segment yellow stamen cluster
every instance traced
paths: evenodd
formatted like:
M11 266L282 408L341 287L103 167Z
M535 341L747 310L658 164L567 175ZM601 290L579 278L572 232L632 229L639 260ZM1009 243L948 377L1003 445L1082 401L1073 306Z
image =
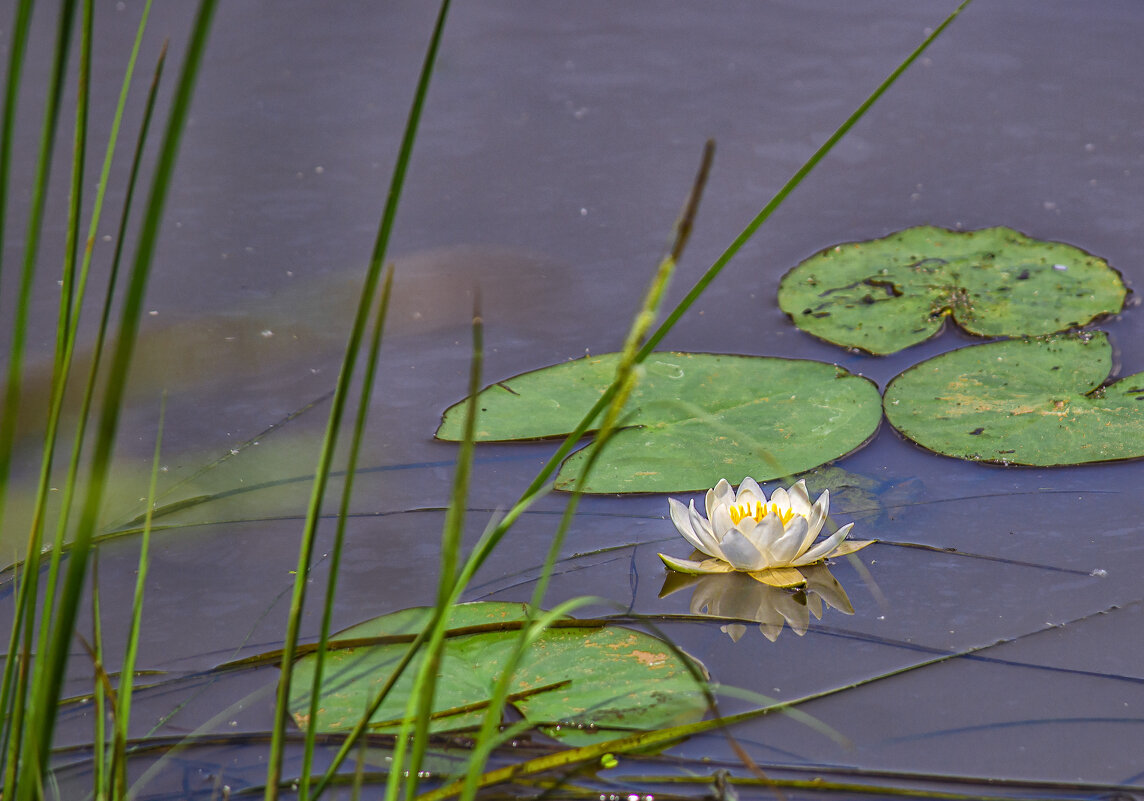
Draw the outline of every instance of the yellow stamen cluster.
M737 525L741 520L747 517L753 518L756 522L760 522L768 513L777 516L784 527L788 525L795 513L793 509L788 508L784 511L780 511L776 503L766 504L759 502L745 502L731 505L729 511L732 523Z

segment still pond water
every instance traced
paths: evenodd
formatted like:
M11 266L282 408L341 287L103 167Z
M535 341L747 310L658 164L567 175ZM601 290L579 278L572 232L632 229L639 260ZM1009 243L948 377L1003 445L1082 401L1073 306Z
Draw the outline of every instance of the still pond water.
M707 137L719 147L694 236L669 295L677 299L810 153L955 4L778 0L705 7L686 3L458 4L449 21L395 233L396 293L335 614L336 628L434 599L437 545L456 447L431 438L443 409L464 394L472 287L481 287L489 381L618 346L666 239ZM159 388L172 390L165 440L168 500L220 491L219 499L167 520L189 523L156 536L139 666L186 674L279 645L315 450L338 360L434 10L422 2L316 6L303 2L222 3L192 110L148 301L140 364L122 443L123 475L144 475L155 434ZM739 742L759 764L897 782L916 773L952 790L960 777L1056 783L1129 787L1144 794L1144 466L1139 461L1059 470L982 466L935 456L901 439L885 423L872 443L837 464L870 480L871 493L832 510L877 544L832 568L855 612L826 607L800 634L771 614L769 627L690 622L665 628L721 682L783 700L851 686L801 707L850 740L847 747L790 718L771 716L735 730ZM1132 0L979 0L941 38L761 230L663 344L671 349L819 359L884 383L910 365L971 341L955 330L889 358L848 353L795 331L774 302L779 276L818 249L923 224L969 229L1004 224L1039 238L1066 241L1105 258L1139 288L1144 192L1143 6ZM689 613L691 591L659 597L666 573L655 552L684 553L661 496L586 498L574 523L547 603L592 593L639 614ZM143 694L136 722L138 735L265 731L272 699L241 700L268 680L264 674ZM526 515L478 577L469 600L527 600L565 500L554 494ZM494 510L509 505L554 448L550 443L480 447L466 535L473 542ZM236 789L262 779L261 745L184 754L163 766L148 792L208 795L220 781ZM133 0L100 10L93 125L102 136L141 5ZM101 548L100 579L108 619L129 608L137 542L125 539ZM1131 294L1124 315L1106 321L1122 376L1144 370L1144 315ZM156 8L142 59L153 59L165 35L178 55L192 10L169 4ZM708 735L676 748L701 775L738 762L725 738ZM29 85L41 85L52 20L37 17ZM72 714L60 734L66 744L89 736L84 713ZM84 692L84 669L77 649L70 691ZM47 285L36 301L50 315L54 301ZM21 131L30 153L34 114Z

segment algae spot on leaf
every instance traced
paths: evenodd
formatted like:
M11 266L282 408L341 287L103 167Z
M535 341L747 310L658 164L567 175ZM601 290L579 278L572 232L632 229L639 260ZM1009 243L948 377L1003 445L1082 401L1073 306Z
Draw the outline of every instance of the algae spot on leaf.
M590 474L585 490L592 493L681 492L711 488L723 477L736 484L749 474L761 480L786 476L822 465L859 448L873 436L881 420L881 402L876 385L835 365L805 360L719 354L655 353L629 397L621 418L624 428L614 433ZM477 429L483 441L523 440L563 436L572 430L605 390L615 375L618 354L605 354L546 367L496 383L481 391ZM465 411L463 400L446 411L436 437L448 440L460 439ZM555 481L558 489L572 489L589 452L588 447L568 457Z
M778 291L779 305L799 328L827 341L881 355L895 352L935 336L949 316L965 331L980 336L1040 336L1082 326L1099 317L1121 312L1127 291L1119 273L1101 259L1069 244L1036 240L1003 226L965 232L921 225L870 241L835 245L807 259L784 275Z
M1144 372L1102 387L1112 367L1111 345L1103 332L997 342L954 350L916 365L890 381L883 399L888 420L898 431L929 450L966 460L1038 466L1066 465L1144 457L1144 408L1135 397L1144 381Z
M575 746L607 741L631 729L652 729L698 721L706 710L705 696L695 677L707 675L700 662L678 655L660 640L638 631L617 626L572 626L547 629L533 644L515 675L509 700L519 714L551 736ZM453 731L478 726L495 684L519 637L519 622L527 619L521 603L482 602L454 606L449 623L455 634L446 639L435 698L433 732ZM332 732L349 730L407 649L407 641L333 649L326 656L322 694L317 723L318 731ZM421 630L432 610L415 607L373 619L341 632L336 639L408 635ZM407 702L419 659L405 672L372 720L371 732L395 732ZM290 711L300 727L306 723L315 656L302 657L295 665ZM457 630L481 626L471 634Z

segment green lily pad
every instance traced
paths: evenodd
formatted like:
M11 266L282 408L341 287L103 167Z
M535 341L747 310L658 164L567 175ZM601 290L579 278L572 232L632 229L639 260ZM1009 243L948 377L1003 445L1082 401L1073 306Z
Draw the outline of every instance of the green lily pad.
M799 328L827 341L877 354L893 353L930 338L939 331L948 316L966 331L981 336L1040 336L1082 326L1099 317L1120 312L1127 292L1119 273L1103 260L1068 244L1035 240L1005 226L962 232L921 225L870 241L836 245L810 257L787 273L781 281L778 294L779 305Z
M908 438L935 452L968 460L1041 466L1064 465L1133 458L1144 456L1144 373L1138 373L1102 387L1112 367L1111 347L1104 332L998 342L964 348L937 356L905 371L890 382L884 396L885 412L891 424Z
M704 696L687 664L662 641L642 632L618 626L557 627L543 632L527 653L510 687L516 711L545 732L573 746L609 740L629 730L647 730L700 720L707 708ZM486 602L455 605L450 618L451 630L480 626L487 630L447 637L434 704L433 732L454 731L478 726L503 667L520 635L517 627L494 628L526 619L522 604ZM368 701L389 678L391 670L407 649L407 642L397 642L333 650L326 655L318 731L327 732L345 731L355 726ZM341 632L336 639L416 634L432 614L428 608L411 608L376 618ZM419 660L407 669L373 719L373 732L396 732ZM300 728L306 725L315 657L307 655L296 662L290 711ZM692 667L705 676L703 665L693 660Z
M880 399L876 385L837 366L818 362L765 357L665 352L651 354L625 408L620 430L615 432L592 470L584 490L591 493L680 492L711 488L723 477L736 485L747 475L763 481L808 470L849 453L873 437L881 418ZM518 440L565 436L604 392L616 373L616 353L580 359L526 373L481 390L476 430L479 441ZM556 479L557 488L572 489L590 451L584 449L567 458ZM440 439L459 440L465 412L463 401L448 409L436 434Z

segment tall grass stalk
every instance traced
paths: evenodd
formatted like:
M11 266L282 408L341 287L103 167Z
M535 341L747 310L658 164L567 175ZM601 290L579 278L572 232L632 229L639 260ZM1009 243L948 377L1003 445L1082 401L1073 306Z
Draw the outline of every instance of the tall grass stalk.
M428 46L392 177L387 198L342 364L320 453L303 532L287 624L268 763L265 799L272 801L278 797L282 766L294 656L297 647L309 573L320 514L342 420L344 414L362 340L372 306L395 218L423 107L449 7L449 0L442 0L433 33Z
M24 581L19 590L12 645L7 658L0 700L4 739L4 790L6 798L37 798L42 794L59 700L98 513L108 477L124 387L163 207L215 1L204 0L199 10L158 159L134 261L120 313L118 333L94 445L90 480L73 534L70 557L58 597L54 597L59 548L55 550L38 636L37 659L29 666L42 537L44 496L50 477L60 405L70 367L93 236L87 236L82 268L78 272L79 212L87 138L86 85L90 62L93 3L86 2L83 28L72 187L67 247L52 384L52 411L44 444L40 487L29 538ZM6 390L4 419L0 426L0 468L6 480L10 466L16 412L21 388L23 348L32 280L36 272L39 236L50 169L50 152L59 116L59 106L76 4L65 0L59 11L56 47L28 226ZM75 490L79 444L74 449L67 489ZM10 63L8 88L11 93L21 71ZM115 136L114 129L102 172L105 185ZM138 52L138 36L131 57L126 86ZM27 28L18 24L13 37L26 39ZM6 135L11 136L11 115L5 119ZM122 93L114 128L122 116ZM92 232L96 231L98 207L92 218ZM21 41L12 51L22 52L27 42ZM99 187L97 204L102 202L103 186ZM62 540L62 527L57 533L57 546ZM0 195L7 192L6 176ZM14 101L5 107L14 112Z
M502 729L503 712L516 671L532 644L555 620L594 599L578 598L561 604L550 612L539 614L555 564L581 498L584 485L613 432L618 428L627 400L639 379L639 371L634 359L640 344L655 320L664 294L689 237L714 154L714 142L708 141L705 146L701 166L677 224L667 255L662 259L625 339L613 383L617 389L592 444L592 449L568 501L535 586L530 606L531 625L523 627L513 650L502 668L475 740L475 746L469 762L461 795L462 801L472 801L479 788L479 781L492 751L528 725L523 721ZM470 395L470 403L475 404L475 388Z
M317 729L316 723L318 715L326 649L329 638L346 528L361 445L370 411L370 404L384 327L388 312L393 280L392 264L386 271L370 340L370 349L367 357L345 471L345 477L337 521L337 527L333 545L330 551L328 574L319 638L317 646L308 717L310 725L306 728L303 760L298 793L300 798L306 798L308 794Z
M165 44L159 57L146 104L132 164L111 267L103 302L92 358L74 433L66 477L62 484L60 507L54 542L51 548L40 634L41 640L46 640L50 621L49 614L53 608L61 560L67 546L65 540L82 464L82 452L100 375L100 367L118 282L120 261L143 149L147 140L166 49ZM67 311L73 318L63 348L63 357L53 374L53 386L64 385L71 368L80 313L88 276L94 236L101 215L102 199L122 116L150 5L148 0L138 27L135 42L123 82L105 157L74 302ZM55 436L62 413L63 392L54 392L48 418L48 435L45 442L45 463L55 448ZM40 517L51 479L50 470L41 472L36 509ZM101 786L103 750L96 748L96 786ZM104 743L103 720L97 722L95 743ZM97 688L97 708L102 706L102 683ZM98 612L93 609L93 614L98 622ZM94 641L98 649L99 637Z
M31 295L50 173L52 151L57 133L75 4L65 0L60 9L53 60L40 136L39 150L26 229L24 255L13 323L2 415L0 419L0 521L4 514L12 451L16 432ZM26 600L22 606L18 605L8 658L0 691L0 715L4 716L5 757L4 786L10 787L17 768L17 756L24 749L24 725L29 712L25 703L30 672L30 655L33 650L33 619L38 585L38 562L41 550L40 521L34 521L30 532L25 563L26 579L20 593ZM31 9L21 5L17 12L17 24L13 38L22 37L24 42L12 48L22 54L26 46ZM9 76L9 92L18 90ZM6 177L0 193L7 193Z
M483 342L483 327L479 306L479 294L476 294L472 326L472 352L462 441L457 458L451 496L442 533L440 568L436 606L439 622L432 632L406 706L406 713L396 740L387 783L386 798L397 798L402 774L406 774L406 796L411 797L416 794L419 775L427 749L439 669L445 645L445 634L451 609L448 600L454 588L458 556L461 548L465 511L468 507L468 493L475 448L475 430L478 413L477 394L480 388L484 353ZM403 771L407 740L412 736L408 768Z
M93 722L93 791L97 799L106 796L105 790L107 782L108 749L104 748L107 738L106 734L110 699L114 699L114 691L107 680L103 665L103 647L102 614L99 589L99 564L98 551L93 554L91 570L91 608L92 628L89 655L92 661L93 673L93 705L96 713ZM115 700L111 700L112 708Z
M39 150L29 206L21 273L13 322L2 417L0 421L0 520L3 516L12 452L18 420L19 398L22 387L23 363L32 288L36 269L54 145L57 133L69 51L69 44L75 11L76 0L63 0L60 8L53 59L41 128ZM13 37L23 38L23 43L12 45L22 55L25 49L32 4L21 4L17 12L17 22ZM22 65L9 78L9 91L18 92L18 86L11 86L12 77L18 79ZM7 175L0 193L7 193ZM12 98L12 111L15 112L15 98Z
M103 788L105 798L127 798L127 747L134 683L134 676L143 609L143 602L148 571L152 516L156 498L166 407L166 394L161 402L156 440L147 497L146 514L141 537L131 615L120 673L120 678L116 696L113 739L111 751L111 766L107 788ZM100 749L101 741L96 741L96 748Z

